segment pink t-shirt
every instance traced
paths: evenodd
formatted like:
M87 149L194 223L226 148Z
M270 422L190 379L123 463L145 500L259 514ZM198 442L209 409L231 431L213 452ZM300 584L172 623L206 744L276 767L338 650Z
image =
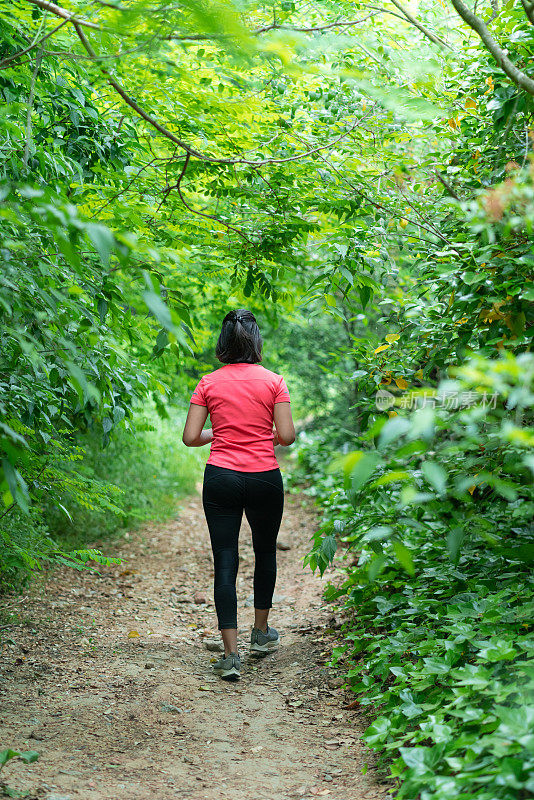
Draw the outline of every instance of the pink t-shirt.
M273 416L275 403L291 401L284 378L258 364L238 363L226 365L202 377L191 397L191 403L207 407L211 420L213 436L208 464L246 472L257 472L276 469L278 464L274 454L273 435Z

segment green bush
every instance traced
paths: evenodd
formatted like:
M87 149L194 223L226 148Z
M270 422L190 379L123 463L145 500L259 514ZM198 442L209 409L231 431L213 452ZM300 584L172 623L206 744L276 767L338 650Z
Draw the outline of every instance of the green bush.
M474 359L456 372L455 381L443 381L422 406L410 412L405 407L414 396L397 396L392 416L381 418L365 436L367 448L338 457L322 482L325 517L307 561L323 573L340 545L343 549L345 580L326 589L329 599L343 603L349 619L344 627L345 642L334 651L334 660L346 668L349 685L373 721L363 737L400 782L400 798L503 800L526 798L534 791L534 650L532 637L534 606L532 519L534 507L532 409L534 402L534 356L509 354L497 360ZM343 466L345 486L331 489L332 479ZM469 404L454 408L454 398L469 399Z
M134 526L147 519L164 519L175 511L177 499L193 490L198 477L204 454L199 449L186 449L181 440L183 416L175 411L168 419L162 419L151 409L137 414L135 421L136 432L119 431L107 447L102 448L100 436L94 435L88 438L83 460L75 469L90 480L95 480L113 487L117 513L107 510L97 510L79 502L69 507L70 520L57 507L55 502L45 506L44 516L48 524L62 540L77 544L109 536L122 529Z
M79 458L72 460L70 450L64 462L58 461L55 467L61 475L53 495L45 493L40 504L33 504L26 514L14 507L0 522L0 581L6 587L27 578L45 562L56 561L80 567L93 555L100 561L99 551L86 548L87 544L112 535L150 519L164 519L174 512L179 498L192 490L199 475L203 454L197 450L188 450L181 442L182 415L176 412L162 421L153 409L136 413L134 420L136 433L120 429L106 447L102 447L102 436L95 433L80 438L80 445L73 449Z

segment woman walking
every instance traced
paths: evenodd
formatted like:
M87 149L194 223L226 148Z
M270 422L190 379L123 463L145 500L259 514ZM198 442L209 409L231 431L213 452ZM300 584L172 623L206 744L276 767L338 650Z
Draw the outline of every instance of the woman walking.
M282 517L284 496L282 478L274 452L274 444L290 445L295 439L289 394L283 377L261 367L262 339L254 314L242 308L225 315L215 354L224 366L202 377L193 393L183 434L183 444L193 447L211 443L210 455L204 473L203 504L210 535L214 561L214 595L218 624L224 644L224 656L214 666L215 672L225 679L239 679L241 664L237 646L237 608L236 581L239 561L238 540L243 510L251 528L255 557L254 590L255 621L251 636L251 652L266 653L278 646L279 634L267 623L276 580L276 541ZM212 429L202 430L209 413Z

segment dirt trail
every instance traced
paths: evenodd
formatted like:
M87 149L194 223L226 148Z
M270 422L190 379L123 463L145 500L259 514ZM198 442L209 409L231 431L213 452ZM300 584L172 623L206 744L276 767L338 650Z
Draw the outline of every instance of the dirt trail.
M122 566L102 570L101 578L67 570L54 572L21 607L23 620L9 630L1 652L0 711L1 746L37 750L41 759L31 766L10 762L2 776L10 786L31 790L30 797L52 800L186 800L281 800L325 796L332 800L378 799L387 795L388 787L360 769L371 759L357 739L361 729L355 713L342 709L347 696L323 663L321 636L331 614L321 599L322 581L302 569L301 558L306 551L315 520L300 498L288 497L280 538L292 547L279 553L279 575L271 623L280 630L282 643L279 651L259 661L247 654L253 611L251 602L253 558L248 525L242 524L238 584L240 648L244 661L240 683L226 683L212 675L210 659L218 655L205 647L217 637L213 604L211 552L199 496L185 498L177 519L161 526L147 526L122 541L114 550L123 560Z

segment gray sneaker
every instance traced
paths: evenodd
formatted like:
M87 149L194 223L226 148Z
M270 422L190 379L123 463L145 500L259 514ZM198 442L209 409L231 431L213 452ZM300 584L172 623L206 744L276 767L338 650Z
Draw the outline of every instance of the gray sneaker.
M255 628L252 629L250 651L258 653L267 653L277 648L279 644L280 638L278 633L275 629L268 626L265 634L261 629Z
M230 680L234 681L240 679L240 674L241 662L238 653L231 653L227 656L223 657L213 664L213 669L215 673L225 680Z

